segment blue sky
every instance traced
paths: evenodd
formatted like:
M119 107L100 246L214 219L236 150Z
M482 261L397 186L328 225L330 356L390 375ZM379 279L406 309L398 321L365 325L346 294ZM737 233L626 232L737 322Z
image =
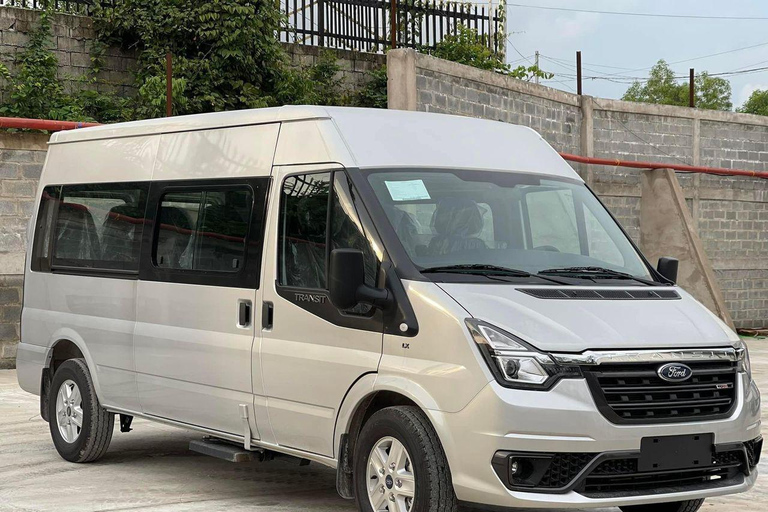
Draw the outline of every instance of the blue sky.
M541 10L509 6L508 11L508 31L510 43L507 48L507 60L516 64L527 64L520 54L533 60L532 55L538 50L541 55L540 64L543 69L557 74L553 80L544 84L574 93L576 79L566 75L575 75L575 51L581 50L584 76L601 76L606 74L647 77L648 69L662 57L669 62L686 61L671 65L678 75L687 76L689 68L714 73L768 66L768 20L719 20L639 17ZM509 0L519 4L594 10L713 16L729 16L768 17L768 1L744 0ZM734 106L740 106L755 88L768 89L768 70L759 72L728 77L732 86ZM618 99L629 85L601 79L583 81L584 94ZM696 60L689 59L761 44L757 47Z

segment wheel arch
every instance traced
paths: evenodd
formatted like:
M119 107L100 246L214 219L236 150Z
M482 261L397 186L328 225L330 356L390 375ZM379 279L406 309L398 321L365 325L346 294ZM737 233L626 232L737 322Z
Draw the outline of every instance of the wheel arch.
M86 347L84 340L74 331L70 329L64 329L52 335L45 358L41 376L40 399L40 412L44 420L48 421L48 401L49 387L57 368L66 360L77 358L84 359L91 375L95 390L99 399L101 395L99 383L92 358Z
M352 463L357 437L366 420L375 412L387 407L402 405L419 407L437 433L437 430L426 410L437 408L436 402L423 388L404 378L390 377L383 378L379 375L369 374L358 380L349 390L342 404L337 418L334 437L334 452L337 458L337 490L343 498L352 499L354 495L352 484ZM440 436L438 431L438 441Z

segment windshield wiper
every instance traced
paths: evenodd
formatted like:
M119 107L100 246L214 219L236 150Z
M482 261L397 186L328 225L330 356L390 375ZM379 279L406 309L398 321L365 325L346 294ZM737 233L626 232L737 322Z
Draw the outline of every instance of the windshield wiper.
M626 273L602 267L594 266L584 266L582 267L571 267L546 269L539 272L539 274L544 274L567 275L579 278L592 278L602 276L607 276L619 279L629 279L651 286L661 286L665 284L645 279Z
M431 267L421 270L422 273L452 272L474 274L497 274L512 275L518 277L530 277L532 274L526 271L501 266L482 264L458 264L451 265Z
M442 272L451 273L460 273L478 275L482 275L490 278L490 276L501 276L520 277L524 278L531 277L537 278L562 285L571 285L568 283L560 280L545 276L531 273L523 270L488 264L459 264L455 265L438 266L426 268L421 270L422 273L438 273Z

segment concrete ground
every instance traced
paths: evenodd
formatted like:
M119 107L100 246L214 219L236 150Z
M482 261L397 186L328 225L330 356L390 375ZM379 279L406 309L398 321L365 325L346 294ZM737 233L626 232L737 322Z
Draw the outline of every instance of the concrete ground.
M18 389L14 370L0 371L0 511L110 511L125 510L182 511L295 511L320 512L355 511L354 503L340 499L336 493L334 471L316 464L304 467L284 462L234 464L188 452L187 447L190 440L200 438L199 434L140 420L134 421L134 431L128 434L115 433L109 452L99 463L73 464L63 461L54 450L46 423L40 418L37 398ZM760 465L761 475L755 488L747 494L708 499L703 509L707 512L768 511L768 456ZM749 341L755 378L768 397L768 339ZM768 435L768 422L764 421L763 433ZM763 408L764 419L768 411L767 403Z

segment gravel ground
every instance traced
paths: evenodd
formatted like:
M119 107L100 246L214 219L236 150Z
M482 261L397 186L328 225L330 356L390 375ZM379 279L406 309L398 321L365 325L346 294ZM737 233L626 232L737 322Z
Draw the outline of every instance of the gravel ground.
M37 398L18 389L14 370L0 371L0 511L106 511L129 510L178 511L293 511L322 512L356 510L353 503L342 499L336 494L334 471L316 464L303 467L283 461L264 463L234 464L188 452L189 440L200 438L198 434L138 419L134 423L134 431L128 434L115 433L109 452L100 462L92 464L71 464L62 460L54 450L47 425L40 417ZM703 510L707 512L765 512L768 505L768 457L759 465L762 473L755 488L747 494L708 499ZM768 339L749 339L755 378L764 392L768 395ZM764 421L763 432L768 438L768 422ZM763 406L763 414L768 414L768 406Z

